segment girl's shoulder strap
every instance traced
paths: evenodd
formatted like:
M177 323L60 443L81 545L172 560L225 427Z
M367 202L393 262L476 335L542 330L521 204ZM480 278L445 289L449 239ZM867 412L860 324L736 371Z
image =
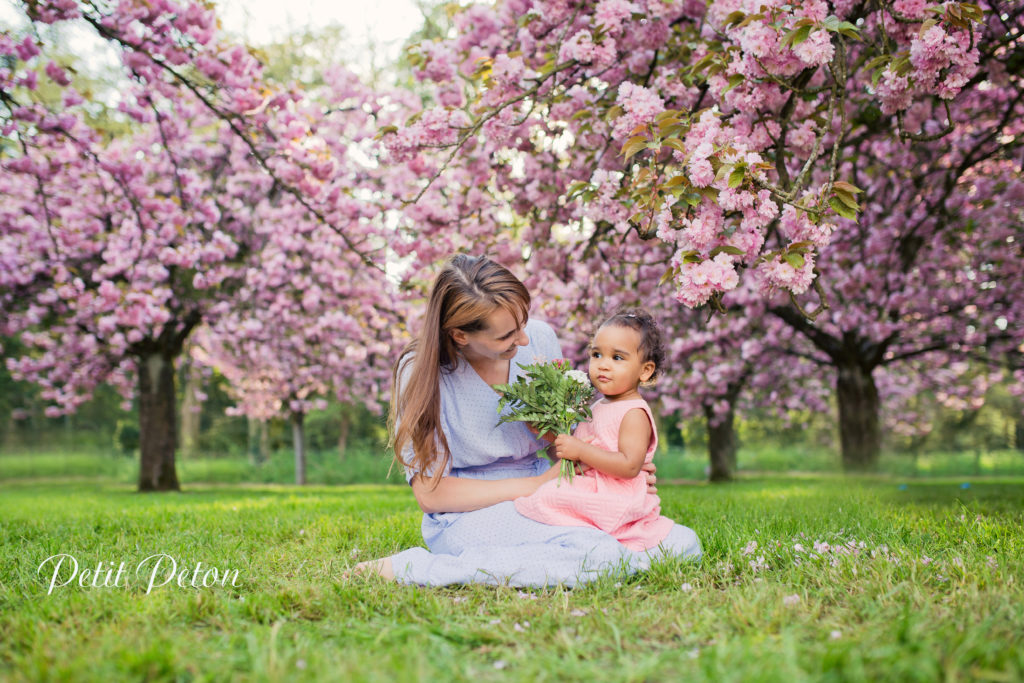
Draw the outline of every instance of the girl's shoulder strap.
M610 402L602 398L592 406L593 408L610 415L615 415L621 418L630 410L637 408L644 410L653 419L649 405L644 399L632 399Z

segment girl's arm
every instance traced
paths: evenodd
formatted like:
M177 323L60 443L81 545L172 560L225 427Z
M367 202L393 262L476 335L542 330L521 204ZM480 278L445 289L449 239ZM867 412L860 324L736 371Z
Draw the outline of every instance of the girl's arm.
M653 431L650 421L645 411L639 408L628 410L623 419L619 429L618 452L608 451L586 443L571 435L559 435L555 441L556 455L561 458L580 462L611 476L627 479L635 478L643 467L646 454L651 442Z
M558 476L559 467L552 467L544 473L536 476L504 479L500 480L484 480L444 476L435 488L430 480L419 475L414 476L411 481L412 489L417 501L424 513L463 512L475 510L531 494L544 483Z

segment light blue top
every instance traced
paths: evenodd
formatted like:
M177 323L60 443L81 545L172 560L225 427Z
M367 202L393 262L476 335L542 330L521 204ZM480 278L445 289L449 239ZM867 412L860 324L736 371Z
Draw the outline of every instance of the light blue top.
M450 476L492 480L541 474L551 465L546 457L538 458L537 451L542 451L548 444L537 438L520 422L498 424L498 395L477 373L468 362L461 361L454 370L442 369L440 379L441 425L452 455L451 464L446 474ZM509 383L521 374L521 366L562 358L561 346L549 324L531 318L524 327L530 343L518 349L510 364ZM411 461L411 447L406 450L405 461ZM406 475L409 481L415 472L407 468Z

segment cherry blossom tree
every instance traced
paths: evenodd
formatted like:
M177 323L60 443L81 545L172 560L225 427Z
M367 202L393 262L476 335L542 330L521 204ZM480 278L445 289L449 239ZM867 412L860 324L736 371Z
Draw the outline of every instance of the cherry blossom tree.
M326 408L326 397L333 394L342 403L359 403L379 414L390 389L391 370L397 351L405 342L401 299L397 290L345 248L331 229L310 222L308 234L297 240L294 233L276 230L277 222L270 222L259 262L248 267L231 311L197 332L194 356L198 361L219 371L229 382L229 391L238 402L232 412L262 421L284 415L292 425L297 485L306 483L304 419L310 410ZM372 220L371 203L353 203L354 221Z
M62 1L26 3L25 10L33 26L75 21L89 26L119 51L126 79L116 108L132 121L132 134L108 140L89 124L88 111L103 104L84 101L65 66L46 61L35 36L0 35L3 155L0 159L0 299L2 334L19 336L31 353L7 362L16 376L40 382L52 416L74 410L99 382L112 382L139 400L141 441L140 490L178 489L174 461L175 419L173 367L184 342L201 322L212 324L231 311L251 265L262 256L266 233L279 232L297 240L312 239L311 222L329 228L348 256L326 267L347 268L357 260L362 271L376 273L383 292L385 241L374 222L352 220L356 173L349 157L336 157L317 132L318 125L343 131L336 118L373 118L379 110L339 99L332 110L306 102L300 92L268 88L261 80L259 65L244 48L221 40L213 11L199 2L120 2L116 7ZM41 78L63 90L58 102L48 104L33 95Z
M408 197L420 213L460 226L467 216L490 231L503 230L525 243L526 269L539 274L561 260L574 261L565 271L607 268L619 244L635 235L648 245L641 262L659 266L678 304L730 309L727 297L746 279L770 305L769 311L805 340L792 351L835 371L844 462L850 468L870 467L879 455L880 407L875 370L924 356L941 364L958 353L1003 357L1022 340L1018 303L1007 288L1020 268L1019 160L1021 8L1014 3L836 2L679 2L608 0L585 2L509 0L493 7L470 6L455 17L456 36L420 46L417 73L436 86L433 103L405 124L382 131L394 159L419 170ZM865 286L863 306L852 301ZM510 206L510 216L490 208Z
M261 243L259 257L248 265L231 310L201 330L195 357L224 374L238 403L234 411L260 421L283 415L292 425L297 484L306 483L304 419L311 409L324 407L329 393L344 403L360 403L378 414L388 394L392 364L405 336L405 297L379 267L369 266L333 229L292 201L271 201L255 230ZM391 169L376 162L379 143L374 140L379 125L400 110L404 94L370 90L349 70L330 68L323 70L324 87L303 90L301 117L317 124L306 145L316 145L321 159L332 160L338 168L324 182L331 184L331 219L348 234L377 235L381 241L391 232L386 222L398 203L385 191Z

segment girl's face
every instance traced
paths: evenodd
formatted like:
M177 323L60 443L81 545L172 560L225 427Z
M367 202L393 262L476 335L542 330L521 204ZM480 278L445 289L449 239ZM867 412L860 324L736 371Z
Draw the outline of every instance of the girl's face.
M642 340L640 332L630 328L616 325L610 325L600 328L592 341L589 366L589 375L592 383L605 397L611 399L639 397L638 386L640 382L648 380L654 374L655 366L653 362L643 360L639 348Z
M524 330L525 322L520 327L515 317L506 308L498 307L486 318L486 328L475 332L456 330L452 332L452 338L468 362L510 360L515 356L519 347L529 344L529 339Z

